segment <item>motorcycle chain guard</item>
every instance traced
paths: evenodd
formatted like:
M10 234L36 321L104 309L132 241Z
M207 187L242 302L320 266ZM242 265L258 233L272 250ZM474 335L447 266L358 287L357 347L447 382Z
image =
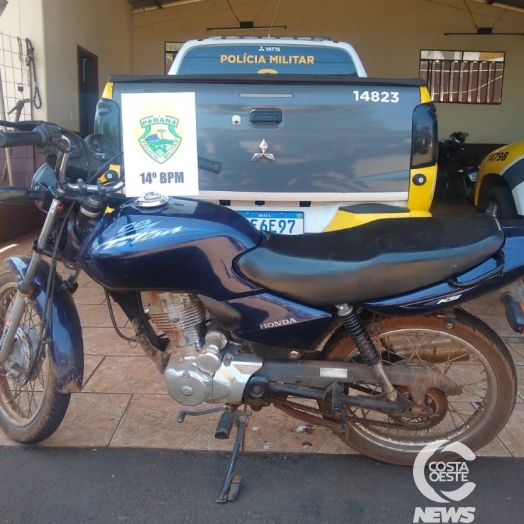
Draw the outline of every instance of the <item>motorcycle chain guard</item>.
M300 387L326 388L336 380L342 383L356 383L374 384L378 382L372 368L364 364L341 362L309 361L304 360L295 362L283 361L266 361L250 380L258 376L264 376L271 382L277 382L290 384L297 384L298 377ZM443 391L448 395L458 395L462 393L462 387L445 375L432 369L424 369L412 366L387 366L387 373L393 385L402 385L408 388L415 403L419 404L423 403L425 392L431 388L435 388ZM250 381L245 388L249 391Z

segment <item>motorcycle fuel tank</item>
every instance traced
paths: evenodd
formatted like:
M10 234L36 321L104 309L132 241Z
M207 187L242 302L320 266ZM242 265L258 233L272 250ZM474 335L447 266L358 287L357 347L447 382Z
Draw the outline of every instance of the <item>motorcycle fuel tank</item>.
M89 276L106 288L113 290L181 290L207 295L219 300L231 299L239 294L253 291L257 288L234 272L233 259L241 253L262 243L263 235L251 226L247 220L228 208L211 203L179 198L166 198L164 203L158 202L149 207L149 203L134 199L108 214L100 221L81 247L79 261L82 268Z

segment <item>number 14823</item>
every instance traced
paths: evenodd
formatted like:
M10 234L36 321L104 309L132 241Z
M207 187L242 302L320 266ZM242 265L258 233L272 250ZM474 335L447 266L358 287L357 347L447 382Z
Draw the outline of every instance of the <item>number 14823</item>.
M362 101L380 103L398 103L400 99L399 96L399 92L379 91L362 91L356 90L352 92L354 93L356 101Z

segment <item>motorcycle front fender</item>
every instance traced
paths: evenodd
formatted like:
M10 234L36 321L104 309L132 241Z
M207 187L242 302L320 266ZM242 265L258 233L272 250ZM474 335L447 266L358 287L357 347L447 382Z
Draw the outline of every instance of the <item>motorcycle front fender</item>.
M82 386L84 366L83 343L81 324L76 306L70 293L63 283L63 279L57 274L55 278L52 309L48 335L52 342L49 346L50 355L57 378L56 387L59 392L64 393L80 392ZM33 282L35 289L29 299L33 307L41 318L44 310L48 278L51 268L47 262L41 261L36 272ZM30 257L13 257L6 260L9 268L14 274L19 282L23 279L30 261Z

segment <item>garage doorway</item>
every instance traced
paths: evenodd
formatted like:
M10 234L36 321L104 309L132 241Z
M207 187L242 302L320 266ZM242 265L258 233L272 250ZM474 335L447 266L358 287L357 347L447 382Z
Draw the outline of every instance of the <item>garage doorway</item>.
M77 45L78 67L79 103L79 132L82 137L92 134L94 129L94 119L97 103L99 98L98 77L98 57Z

